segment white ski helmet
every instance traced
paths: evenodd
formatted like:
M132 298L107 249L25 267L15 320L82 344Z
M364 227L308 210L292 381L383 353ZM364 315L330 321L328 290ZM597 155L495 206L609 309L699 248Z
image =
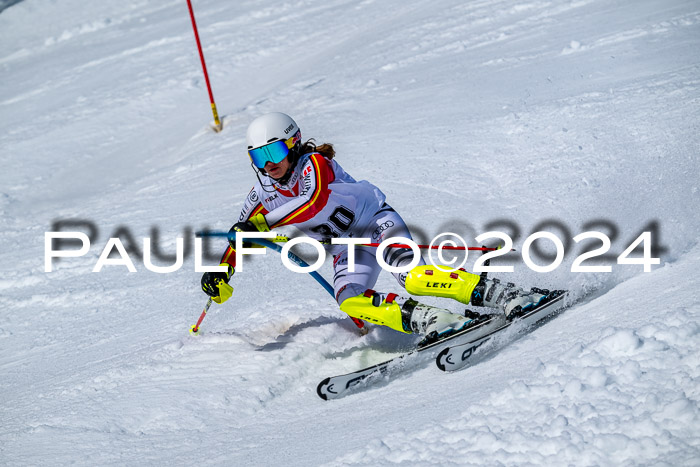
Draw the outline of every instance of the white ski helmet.
M262 169L268 161L278 163L286 157L292 149L297 149L301 141L301 133L297 124L289 115L278 112L272 112L256 118L249 126L247 130L246 139L248 152L252 162L257 168Z

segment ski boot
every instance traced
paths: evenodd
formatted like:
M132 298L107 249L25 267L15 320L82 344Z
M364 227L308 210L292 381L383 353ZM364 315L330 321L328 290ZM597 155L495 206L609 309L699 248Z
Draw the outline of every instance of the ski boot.
M404 333L416 333L424 335L424 339L419 343L419 347L464 329L475 320L455 314L443 309L422 304L410 298L401 297L394 293L386 294L369 289L365 293L347 299L340 305L340 309L352 317L386 326Z
M403 308L411 311L410 321L413 331L424 336L418 345L419 348L446 337L467 328L476 322L472 318L452 313L447 310L422 304L414 300L410 299L405 303Z
M543 305L564 292L559 290L551 292L547 289L531 288L529 292L525 291L511 282L502 285L499 279L485 279L480 282L475 289L472 298L472 304L495 308L503 310L508 321L512 320L521 316Z
M528 312L540 306L561 295L564 291L551 291L544 289L532 288L529 293L509 282L504 285L497 279L488 279L485 272L480 275L470 273L462 269L448 272L434 266L420 265L411 270L407 276L406 283L406 290L413 295L427 295L451 298L461 303L489 307L502 310L507 320L511 320Z
M491 315L489 314L484 314L474 311L470 309L465 309L464 314L465 318L473 320L475 322L472 324L477 324L490 319Z

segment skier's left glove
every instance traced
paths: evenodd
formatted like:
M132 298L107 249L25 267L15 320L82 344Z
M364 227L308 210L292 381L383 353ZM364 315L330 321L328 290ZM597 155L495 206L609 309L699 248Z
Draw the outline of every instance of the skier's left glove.
M213 299L216 303L220 304L231 298L233 291L233 287L228 284L230 279L234 272L234 268L230 265L226 263L222 263L221 266L227 266L228 268L227 272L205 272L202 277L201 282L203 291Z
M228 233L255 232L269 232L270 230L263 214L258 214L243 222L239 222L233 225ZM261 247L245 240L243 243L243 247L247 248L254 247ZM229 237L229 244L235 251L236 243L234 238Z

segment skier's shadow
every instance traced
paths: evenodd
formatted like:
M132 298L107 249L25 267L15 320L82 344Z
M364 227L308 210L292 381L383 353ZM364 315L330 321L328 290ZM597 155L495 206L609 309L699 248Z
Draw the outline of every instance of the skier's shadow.
M340 323L346 320L329 317L319 317L305 322L293 325L282 334L277 337L274 341L264 344L254 350L266 352L282 349L292 342L294 342L294 337L307 328L317 327L329 324Z
M358 333L357 345L329 356L331 358L342 357L350 355L360 347L370 346L379 352L396 353L410 350L415 343L412 344L414 337L402 334L387 328L376 326L371 327L371 337L359 336L359 330L353 322L346 318L321 317L294 325L271 342L259 346L254 350L266 352L282 349L294 341L295 336L306 329L331 324L338 326L338 332Z

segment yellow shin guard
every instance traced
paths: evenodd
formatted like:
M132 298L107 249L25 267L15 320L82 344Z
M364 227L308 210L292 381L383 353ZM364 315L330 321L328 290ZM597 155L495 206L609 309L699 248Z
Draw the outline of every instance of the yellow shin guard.
M362 294L346 299L340 306L341 311L346 312L349 316L377 324L386 326L398 331L411 334L410 326L408 329L404 328L401 306L390 298L392 294L388 296L390 303L383 301L377 307L373 303L373 295ZM406 324L407 328L410 325Z
M451 298L464 304L468 304L471 298L474 289L480 280L480 276L461 270L450 272L443 271L433 266L426 265L416 267L409 272L406 279L406 289L411 295L433 296Z

